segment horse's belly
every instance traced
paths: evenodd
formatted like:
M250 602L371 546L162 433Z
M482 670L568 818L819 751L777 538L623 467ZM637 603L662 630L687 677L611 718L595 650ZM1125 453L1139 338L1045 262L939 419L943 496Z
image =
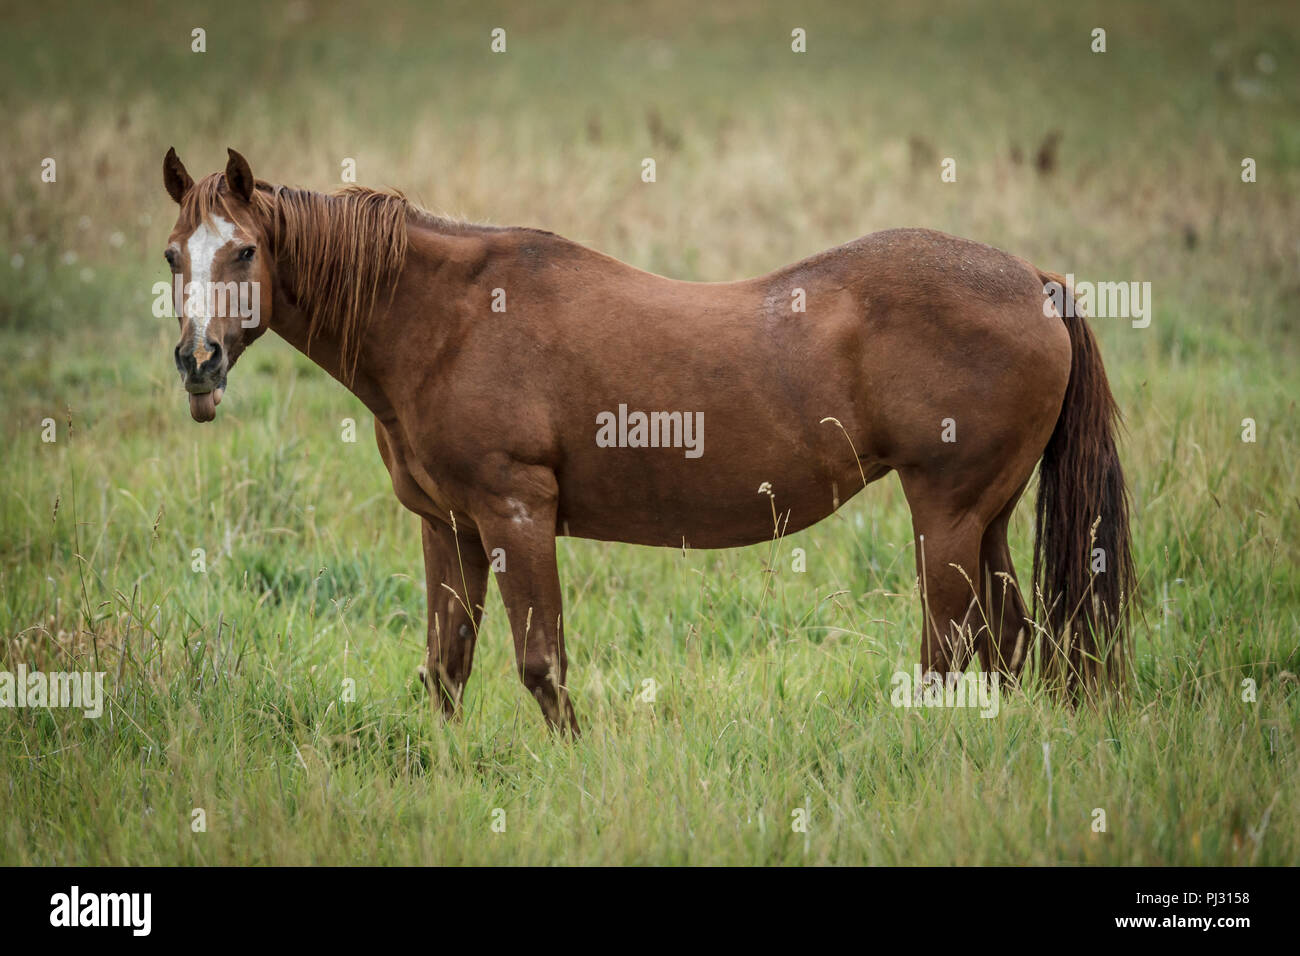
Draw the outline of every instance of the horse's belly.
M693 481L683 473L677 480L656 480L655 469L643 469L638 482L624 486L606 486L599 492L560 484L561 503L558 532L570 536L654 546L706 549L743 546L771 540L776 533L790 534L823 520L871 481L890 471L887 466L865 463L864 471L827 477L801 473L769 473L770 479L760 479L761 468L745 476L702 475Z

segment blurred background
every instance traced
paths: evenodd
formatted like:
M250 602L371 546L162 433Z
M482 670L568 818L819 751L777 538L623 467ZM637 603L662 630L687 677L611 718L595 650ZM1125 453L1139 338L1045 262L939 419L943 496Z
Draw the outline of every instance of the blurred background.
M123 703L110 729L38 715L16 717L0 765L17 784L0 793L0 861L133 862L479 861L892 862L1294 862L1298 845L1292 736L1297 716L1297 297L1300 293L1300 15L1294 2L1107 2L637 3L72 3L4 4L0 81L0 442L0 664L107 661ZM577 541L561 542L572 674L581 717L616 737L530 759L547 741L514 674L495 587L462 729L428 723L409 692L425 638L418 523L394 501L361 404L272 335L245 356L214 426L192 424L170 359L176 323L149 313L176 209L161 187L161 157L174 145L195 178L224 167L226 146L240 149L261 179L323 190L340 188L346 159L363 185L395 187L438 214L549 229L648 270L686 280L723 281L756 275L880 228L921 225L980 240L1077 278L1152 283L1153 322L1093 321L1128 429L1124 443L1144 596L1135 697L1159 716L1126 715L1128 731L1153 745L1114 764L1099 743L1118 729L1074 725L1056 765L1058 793L1102 791L1131 810L1127 843L1102 845L1060 823L1045 839L956 817L945 836L925 822L960 806L1042 815L1039 746L1064 720L1047 705L971 737L908 721L887 706L889 672L912 667L918 630L908 515L891 477L823 525L769 547L691 555ZM228 809L225 836L195 845L133 814L171 800L178 815L201 796ZM523 845L485 847L468 828L449 843L434 832L503 803L534 814ZM810 792L838 823L801 847L752 821L779 819ZM1277 692L1250 715L1252 743L1230 737L1242 678ZM647 809L670 806L713 843L644 829ZM595 810L566 802L577 764L610 784ZM673 687L647 717L629 701L648 674ZM346 715L333 703L341 674L362 677L361 708ZM1248 836L1270 802L1290 835L1265 844ZM1033 521L1026 505L1013 524L1013 549L1024 578ZM596 813L615 844L573 835L573 814ZM72 739L74 756L38 767L28 756ZM318 784L367 806L366 828ZM809 573L789 574L791 547L809 551ZM1169 739L1200 753L1200 762L1169 757ZM641 182L643 158L656 159L657 182ZM491 52L492 29L506 30L506 53ZM940 181L943 159L956 160L956 183ZM357 443L340 440L343 420L357 421ZM1242 183L1243 158L1257 163L1257 183ZM806 30L806 53L791 52L793 29ZM927 769L894 774L923 752Z

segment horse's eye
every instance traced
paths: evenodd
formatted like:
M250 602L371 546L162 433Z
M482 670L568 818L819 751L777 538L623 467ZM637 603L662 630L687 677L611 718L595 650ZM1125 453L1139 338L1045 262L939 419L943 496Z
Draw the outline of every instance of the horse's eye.
M240 261L248 261L252 260L255 254L255 247L249 246L241 250L238 257Z

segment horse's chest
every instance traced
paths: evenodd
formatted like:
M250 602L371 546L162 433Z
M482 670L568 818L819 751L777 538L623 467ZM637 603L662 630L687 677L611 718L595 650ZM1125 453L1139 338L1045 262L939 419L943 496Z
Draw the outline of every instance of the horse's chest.
M389 431L380 435L380 451L391 477L395 495L406 508L425 517L447 520L453 511L465 512L463 506L444 481L432 474L411 454L402 441Z

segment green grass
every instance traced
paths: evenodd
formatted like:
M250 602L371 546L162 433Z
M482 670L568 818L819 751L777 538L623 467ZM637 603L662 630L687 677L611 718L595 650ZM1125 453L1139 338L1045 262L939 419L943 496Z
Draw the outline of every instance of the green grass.
M157 6L134 13L55 3L10 12L0 44L0 104L10 129L0 167L0 440L0 667L105 670L109 705L99 721L65 710L0 710L0 863L1083 863L1294 864L1300 856L1295 730L1300 719L1300 495L1296 390L1300 164L1299 20L1291 3L1051 6L1027 1L989 9L920 1L859 5L565 5L567 13L410 3L380 17L349 4ZM347 156L365 184L398 186L436 211L551 228L652 271L707 281L753 275L881 227L927 225L996 244L1055 272L1153 283L1155 320L1145 331L1113 319L1094 322L1128 430L1123 442L1143 591L1134 680L1125 700L1075 712L1048 700L1036 685L1003 697L1000 714L892 708L889 675L915 663L920 625L908 513L895 478L874 485L827 522L769 546L689 554L567 539L560 541L572 690L586 734L574 743L551 738L515 674L503 609L493 587L463 720L445 725L415 680L425 635L419 523L395 502L361 404L272 335L241 360L215 426L193 425L170 363L175 327L148 313L174 208L161 189L161 154L173 143L196 176L216 168L233 144L263 178L331 189ZM1014 556L1026 576L1033 521L1026 503L1012 525ZM1064 132L1055 170L1039 175L1032 157L1050 129ZM491 27L508 29L508 54L487 53ZM809 53L788 52L792 27L808 28ZM1087 51L1092 27L1107 27L1109 53ZM641 157L657 158L659 182L639 183ZM939 183L942 156L958 159L958 183ZM208 53L188 52L192 27L208 29ZM1241 157L1259 161L1259 182L1240 183ZM43 157L58 159L58 183L39 181ZM808 833L791 830L794 809L809 811ZM357 443L340 440L342 419L357 421ZM1258 441L1240 440L1245 417L1257 421ZM57 420L57 442L42 442L44 418ZM793 548L806 549L807 572L792 571ZM193 809L206 811L207 832L191 832Z

